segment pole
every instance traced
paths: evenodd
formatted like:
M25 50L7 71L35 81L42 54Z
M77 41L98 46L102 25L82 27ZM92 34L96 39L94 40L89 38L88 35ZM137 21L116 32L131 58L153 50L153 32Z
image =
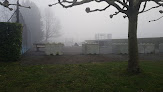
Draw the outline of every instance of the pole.
M17 13L16 11L17 15L16 13L17 20L16 23L19 23L19 0L17 2Z

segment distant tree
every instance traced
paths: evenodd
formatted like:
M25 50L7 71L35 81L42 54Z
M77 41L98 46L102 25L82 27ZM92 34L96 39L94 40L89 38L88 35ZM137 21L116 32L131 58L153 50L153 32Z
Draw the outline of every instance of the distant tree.
M128 69L127 67L128 72L135 74L139 73L140 72L139 61L138 52L137 35L137 30L138 14L140 14L146 12L155 8L157 8L163 6L163 0L71 0L73 1L67 0L58 0L58 2L54 4L50 5L48 6L50 6L54 5L59 4L65 8L69 8L75 6L81 5L92 2L96 2L99 3L104 2L108 4L105 8L101 9L98 9L92 10L88 7L86 8L86 12L88 13L98 11L103 11L110 7L111 6L115 7L117 10L114 14L110 15L110 18L113 18L113 16L118 15L120 13L126 14L122 17L126 18L127 17L129 22L128 33L128 42L129 52ZM148 2L153 2L157 5L148 9L146 9ZM140 7L142 4L143 8L141 9Z
M22 3L23 6L28 6L30 5L32 9L26 9L24 8L20 9L20 11L23 17L26 24L26 25L31 32L31 42L34 43L39 42L43 40L43 34L44 36L43 29L43 23L40 11L36 4L35 3L28 0L27 0L23 2Z
M45 40L47 43L50 38L55 38L60 36L61 35L59 30L61 29L61 26L59 21L53 13L54 12L50 10L52 9L46 8L44 13L44 17L43 21L44 19L44 24L45 36Z

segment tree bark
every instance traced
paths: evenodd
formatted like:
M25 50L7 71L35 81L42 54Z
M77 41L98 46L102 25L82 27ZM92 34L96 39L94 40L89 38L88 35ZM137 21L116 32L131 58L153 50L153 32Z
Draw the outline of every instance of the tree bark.
M136 11L132 11L129 15L128 17L129 21L129 25L127 26L129 26L128 31L128 49L129 53L128 68L128 72L132 73L136 74L134 73L138 73L140 72L139 61L138 51L137 32L137 28L138 14Z

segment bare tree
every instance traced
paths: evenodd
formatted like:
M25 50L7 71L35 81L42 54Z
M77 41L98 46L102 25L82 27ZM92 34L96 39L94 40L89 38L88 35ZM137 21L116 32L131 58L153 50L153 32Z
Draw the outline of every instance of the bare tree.
M128 42L129 50L128 48L129 53L128 68L127 67L128 72L134 73L135 74L140 72L139 61L138 51L137 36L137 29L138 15L145 12L149 11L155 8L157 8L163 6L163 0L71 0L73 1L67 0L58 0L58 2L54 4L48 6L56 5L59 4L65 8L69 8L75 6L84 4L92 2L96 2L99 3L104 2L108 4L107 6L102 9L99 9L91 10L89 7L85 9L87 13L92 12L99 11L103 11L110 7L111 6L115 7L117 10L114 14L110 15L110 18L121 13L126 14L123 16L124 18L128 17L129 24L128 31ZM157 5L153 7L146 9L148 7L146 7L148 2L153 2ZM140 7L142 4L143 8L141 9Z
M50 38L55 38L60 36L61 35L59 29L60 31L61 25L60 27L60 22L59 21L53 13L54 12L49 9L47 7L45 10L44 20L44 24L45 36L45 40L47 43Z

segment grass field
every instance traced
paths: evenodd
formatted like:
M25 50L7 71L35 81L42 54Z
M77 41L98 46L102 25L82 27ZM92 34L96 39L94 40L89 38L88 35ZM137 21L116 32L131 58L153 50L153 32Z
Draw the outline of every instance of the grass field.
M0 92L163 92L163 61L144 61L140 63L142 70L144 71L140 74L136 75L130 75L125 72L125 70L127 66L127 62L116 62L98 63L76 64L72 64L60 65L62 64L54 65L43 65L27 66L23 66L18 62L13 62L8 63L0 62Z

